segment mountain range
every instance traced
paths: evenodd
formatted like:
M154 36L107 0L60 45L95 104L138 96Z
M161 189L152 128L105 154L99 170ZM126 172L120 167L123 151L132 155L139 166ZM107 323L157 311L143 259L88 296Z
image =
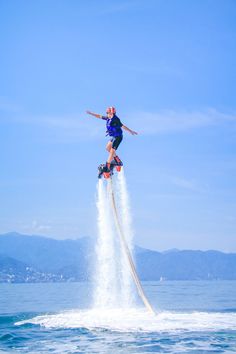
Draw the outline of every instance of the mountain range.
M39 236L31 236L13 232L0 235L0 282L8 282L12 283L23 282L52 282L75 281L86 281L91 279L95 254L94 253L94 240L88 237L80 238L76 240L60 240ZM229 280L236 280L236 253L225 253L211 250L207 251L184 250L182 251L175 249L163 252L154 251L135 246L134 251L135 262L140 279L149 281L164 280L210 280L214 279Z

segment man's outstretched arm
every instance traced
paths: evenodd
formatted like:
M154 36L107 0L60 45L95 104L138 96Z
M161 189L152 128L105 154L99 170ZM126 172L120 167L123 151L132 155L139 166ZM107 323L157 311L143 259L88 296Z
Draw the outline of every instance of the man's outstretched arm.
M86 113L100 119L102 119L103 116L99 114L95 113L92 112L87 110Z
M138 133L128 128L127 126L123 125L122 124L122 128L127 131L131 134L133 135L137 135Z

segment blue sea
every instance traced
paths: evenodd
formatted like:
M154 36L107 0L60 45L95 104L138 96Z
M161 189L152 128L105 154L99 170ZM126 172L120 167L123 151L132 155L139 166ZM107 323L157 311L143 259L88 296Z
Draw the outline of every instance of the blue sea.
M92 295L92 284L83 282L79 283L12 284L0 284L0 353L95 353L114 354L141 353L225 353L236 352L236 281L163 281L161 282L143 282L144 289L156 312L155 315L148 313L140 304L130 309L115 308L105 309L95 309L91 307Z

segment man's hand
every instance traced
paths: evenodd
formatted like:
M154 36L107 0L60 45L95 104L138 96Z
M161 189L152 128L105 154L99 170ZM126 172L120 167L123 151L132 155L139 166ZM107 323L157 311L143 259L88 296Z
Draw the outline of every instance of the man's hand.
M138 133L132 130L129 132L133 135L138 135Z

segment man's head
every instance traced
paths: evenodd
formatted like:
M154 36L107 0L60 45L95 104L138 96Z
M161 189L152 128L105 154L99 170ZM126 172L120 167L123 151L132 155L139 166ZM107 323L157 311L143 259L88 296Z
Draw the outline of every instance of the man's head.
M115 107L108 107L106 110L107 115L110 119L111 118L115 115L116 111Z

